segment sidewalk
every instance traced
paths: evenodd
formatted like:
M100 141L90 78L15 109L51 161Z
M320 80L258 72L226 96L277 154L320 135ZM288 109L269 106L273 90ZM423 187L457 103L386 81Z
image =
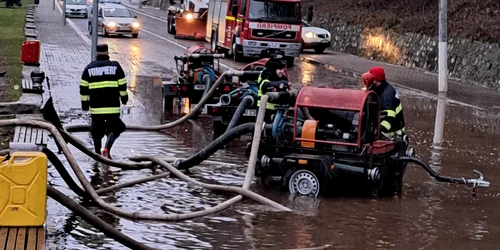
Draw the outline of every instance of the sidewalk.
M66 114L74 114L76 118L81 113L79 91L79 84L81 73L84 68L90 61L90 48L72 28L67 22L66 26L62 26L61 15L58 8L52 11L52 3L49 1L41 1L36 10L35 18L39 31L39 39L42 45L41 62L41 68L50 79L50 84L51 92L56 110L61 116L62 120Z
M426 72L418 68L412 69L404 67L371 60L349 54L327 50L324 54L302 53L299 59L302 61L324 66L331 71L359 79L361 74L367 71L372 67L377 66L382 66L386 71L387 78L390 82L399 87L434 94L438 94L438 76L436 73ZM485 108L500 108L497 100L500 98L500 92L493 89L475 85L469 83L465 80L448 78L448 92L447 97L457 101ZM130 1L124 0L122 4L132 9L163 20L167 20L167 12L153 7L148 7L138 8L139 0L134 0Z

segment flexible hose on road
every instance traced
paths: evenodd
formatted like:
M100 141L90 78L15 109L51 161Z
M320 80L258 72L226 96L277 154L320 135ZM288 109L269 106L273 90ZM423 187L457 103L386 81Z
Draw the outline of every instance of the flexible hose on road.
M101 163L111 166L120 168L126 170L137 170L149 168L154 168L155 164L144 162L133 162L129 163L121 162L114 161L96 153L92 150L88 149L88 147L76 137L70 133L67 132L61 129L58 129L59 132L66 141L93 159Z
M397 162L411 162L415 163L419 165L432 177L436 180L440 182L447 182L461 184L467 184L464 178L460 178L447 176L442 176L440 175L435 171L427 164L421 160L417 158L411 157L403 156L396 159L394 160Z
M255 125L254 133L250 155L250 158L248 162L247 174L243 186L244 189L248 189L251 183L252 178L254 175L255 167L258 156L259 145L261 140L262 128L265 115L267 102L271 102L276 101L284 97L297 97L297 90L293 89L285 92L269 92L261 97L261 103L259 107L258 113Z
M246 108L253 105L255 100L254 100L253 96L249 95L248 95L246 96L245 96L238 106L226 130L226 133L232 129L238 123L239 119L243 114Z
M10 150L8 149L4 149L6 150L0 150L0 156L5 156L9 154L10 152Z
M56 189L48 185L47 190L47 195L67 208L101 231L106 235L110 237L123 245L132 249L140 249L151 250L156 249L145 245L125 235L107 223L103 221L98 217L91 212Z
M48 161L52 163L52 164L59 173L61 177L72 191L76 194L84 198L90 198L87 194L73 179L63 164L59 159L56 154L46 147L42 147L42 152L47 155Z
M131 157L130 160L145 161L149 161L157 163L165 168L180 179L191 184L199 186L205 188L209 190L218 191L234 192L252 199L256 201L265 205L269 205L277 209L284 211L291 211L290 209L280 204L266 198L258 194L247 189L249 188L222 185L208 184L200 182L187 176L182 173L177 169L171 165L166 162L155 157L149 156L140 156L138 157ZM245 181L248 179L252 179L253 175L248 174L250 172L254 173L254 169L247 169L247 174Z
M113 214L135 220L153 220L168 221L193 218L206 215L210 213L220 211L226 208L231 204L238 202L241 198L236 197L217 206L204 211L200 211L183 214L161 214L163 215L134 212L128 212L122 209L110 205L100 198L98 194L94 189L79 166L58 130L55 126L49 123L45 122L21 119L12 119L10 120L0 120L0 127L7 126L31 126L45 129L50 131L56 141L61 145L61 149L78 179L82 185L84 189L95 202L105 210ZM253 168L248 168L245 183L249 184L243 187L243 188L248 190L254 171L255 163L254 161Z
M255 73L250 71L236 71L230 70L221 74L217 80L212 86L206 95L202 97L199 103L195 105L191 112L176 120L172 122L160 125L151 126L147 126L127 125L127 130L152 131L156 131L163 130L174 127L182 123L201 110L205 104L212 96L218 87L225 78L227 76L239 75L251 73ZM87 131L91 128L89 124L79 124L77 125L70 125L65 127L65 130L69 132L82 132ZM259 73L261 72L255 71Z
M252 132L255 126L255 123L245 123L247 124L242 124L228 131L213 141L207 146L199 151L197 153L186 159L180 159L175 161L173 165L178 169L187 169L195 166L199 164L213 155L216 151L220 149L236 138L240 137L242 135Z
M43 146L42 152L47 155L48 160L49 160L59 173L61 177L72 191L79 196L84 198L91 199L91 198L73 179L69 173L66 169L64 165L56 155L56 154L49 149ZM156 175L120 184L114 185L109 187L96 190L96 193L100 195L109 192L122 188L131 186L162 178L168 177L171 173L162 173Z

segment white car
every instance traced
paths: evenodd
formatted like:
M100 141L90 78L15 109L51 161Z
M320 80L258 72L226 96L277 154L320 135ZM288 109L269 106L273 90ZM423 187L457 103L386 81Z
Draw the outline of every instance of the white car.
M331 43L331 36L330 32L325 29L313 26L306 22L307 21L302 20L302 49L314 49L318 53L323 53L325 49L330 47Z
M88 17L87 0L66 0L66 17L81 17L86 18Z
M97 30L101 35L106 37L110 35L130 35L134 38L138 38L140 27L137 17L132 15L128 9L122 5L116 4L104 4L104 3L99 6L98 19ZM88 25L89 33L92 34L92 30L93 22L92 18L90 18ZM94 14L91 11L91 16Z

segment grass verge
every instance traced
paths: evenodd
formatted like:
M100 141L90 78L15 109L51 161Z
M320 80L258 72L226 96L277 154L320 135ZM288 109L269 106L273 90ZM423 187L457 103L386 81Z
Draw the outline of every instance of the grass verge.
M7 72L3 80L4 84L0 88L0 102L18 101L22 91L21 85L22 73L21 50L21 46L24 40L24 30L25 18L28 5L33 3L33 0L22 0L23 7L5 8L5 2L0 3L0 28L1 32L0 41L0 72ZM15 89L15 85L19 85L19 88Z

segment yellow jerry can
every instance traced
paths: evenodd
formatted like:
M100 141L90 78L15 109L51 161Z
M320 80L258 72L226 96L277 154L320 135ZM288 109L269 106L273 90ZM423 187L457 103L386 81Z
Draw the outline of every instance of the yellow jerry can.
M0 226L40 226L44 224L46 216L47 188L47 167L48 161L46 155L40 152L14 152L7 162L4 157L0 165Z

